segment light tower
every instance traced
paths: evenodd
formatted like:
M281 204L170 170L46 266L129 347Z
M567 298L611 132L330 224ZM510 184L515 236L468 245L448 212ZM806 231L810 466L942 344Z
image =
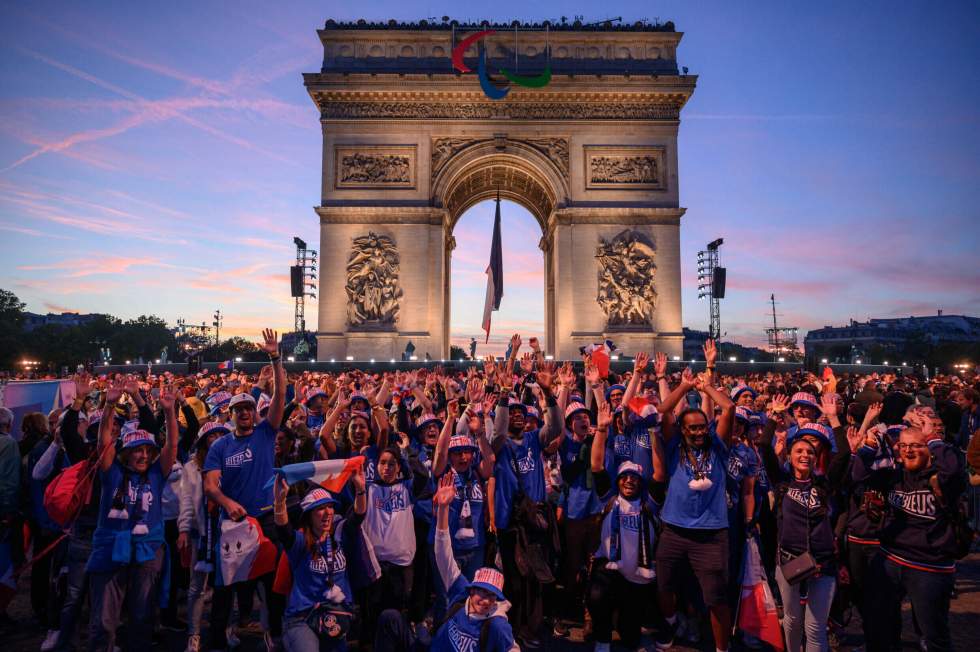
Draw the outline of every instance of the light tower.
M726 269L718 266L718 249L723 243L723 238L718 238L707 245L706 249L698 252L698 299L707 298L709 303L709 338L717 340L721 337L720 320L720 308L719 299L724 298L726 279Z
M290 268L291 288L291 295L295 300L294 323L294 332L305 333L305 296L315 298L316 282L317 252L307 248L307 244L300 237L294 237L294 243L296 247L296 264Z

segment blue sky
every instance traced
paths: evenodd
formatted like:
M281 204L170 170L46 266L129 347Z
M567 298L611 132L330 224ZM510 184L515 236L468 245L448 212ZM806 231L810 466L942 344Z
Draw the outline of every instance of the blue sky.
M681 116L680 203L688 209L682 228L685 325L704 329L708 307L696 300L695 251L717 236L726 238L720 254L729 271L729 294L722 304L722 324L729 337L749 345L762 341L769 294L775 291L784 322L804 329L875 316L980 312L980 2L704 2L536 3L498 1L482 15L449 2L285 3L271 11L268 3L4 3L0 15L0 287L15 291L32 311L100 311L127 317L147 313L199 323L220 307L228 334L254 335L264 325L291 330L292 311L287 274L294 234L316 243L321 154L318 116L302 85L300 73L318 70L322 53L315 31L326 19L413 20L446 14L458 19L539 20L582 14L587 21L609 18L672 20L684 34L678 62L700 76L697 90ZM495 324L530 333L543 331L541 259L535 222L521 207L504 204L506 295ZM454 260L453 331L462 340L477 331L482 300L493 204L480 204L459 222Z

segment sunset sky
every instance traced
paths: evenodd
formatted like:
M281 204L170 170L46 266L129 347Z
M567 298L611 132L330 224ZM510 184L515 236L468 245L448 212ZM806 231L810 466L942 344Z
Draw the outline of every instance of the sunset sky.
M677 59L699 77L697 90L682 114L679 150L681 203L685 326L706 329L708 307L696 299L696 251L713 238L724 237L721 258L728 271L728 297L722 303L722 330L740 344L762 343L770 294L775 291L783 323L806 329L860 318L980 311L980 2L697 2L537 3L496 1L480 16L454 2L286 3L4 3L0 20L0 287L14 291L35 312L105 312L125 318L146 314L201 323L218 307L225 315L224 334L255 337L261 327L293 328L288 276L295 234L319 248L316 214L322 154L318 115L302 84L301 73L319 70L323 52L315 31L326 19L413 20L448 15L459 20L538 21L582 14L586 23L607 18L673 20L684 36ZM494 326L500 342L513 330L540 335L544 330L541 232L526 209L504 202L505 296ZM479 332L494 205L485 202L471 209L456 227L452 305L454 342Z

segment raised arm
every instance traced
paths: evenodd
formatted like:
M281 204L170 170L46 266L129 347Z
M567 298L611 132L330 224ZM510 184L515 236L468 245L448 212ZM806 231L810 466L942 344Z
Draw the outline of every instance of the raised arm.
M448 461L448 453L449 443L453 433L458 405L457 401L451 401L447 406L447 417L439 436L437 440L432 466L432 472L434 477L439 477L445 472Z
M592 473L597 473L605 468L605 458L606 442L609 428L613 420L611 408L609 404L603 401L598 407L596 433L592 444L590 461Z
M633 373L628 384L621 403L624 409L628 409L629 404L636 394L649 360L648 353L642 352L638 352L634 360L634 366Z
M704 391L711 398L714 403L722 408L722 413L719 418L716 427L716 433L725 445L730 445L730 437L732 432L735 413L735 406L731 399L725 394L721 392L714 386L713 379L709 376L698 377L702 381L702 385L699 390Z
M552 389L553 371L546 363L537 373L537 382L546 400L547 409L544 415L544 424L539 431L539 438L542 448L547 448L552 441L562 436L563 429L562 416L551 390Z
M278 337L277 332L266 328L263 332L264 341L260 348L268 354L273 368L273 388L270 406L265 419L273 429L278 429L282 422L285 404L286 376L279 350Z
M449 506L455 498L455 491L454 480L451 474L446 474L441 478L438 489L433 497L433 504L436 510L436 532L434 550L435 561L444 587L448 590L454 584L461 574L453 555L451 539L449 531Z
M177 458L177 450L179 435L179 428L176 413L176 394L178 390L173 385L165 386L161 379L160 392L160 401L164 411L166 430L166 440L159 459L160 466L164 477L168 476Z
M101 453L99 460L99 466L102 471L108 471L111 467L115 457L115 443L113 439L113 424L115 416L115 407L124 391L125 384L122 379L111 380L105 394L106 400L100 424L99 437L99 446Z

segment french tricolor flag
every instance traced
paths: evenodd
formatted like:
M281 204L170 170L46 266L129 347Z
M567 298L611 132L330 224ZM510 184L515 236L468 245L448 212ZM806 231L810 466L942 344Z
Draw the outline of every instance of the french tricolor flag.
M331 492L336 493L342 490L350 477L355 471L362 469L365 461L365 456L358 456L346 459L324 460L291 464L275 470L275 474L265 487L273 487L276 477L283 477L289 486L305 480L316 483Z
M218 363L217 367L218 370L233 370L234 364L232 360L228 360Z

